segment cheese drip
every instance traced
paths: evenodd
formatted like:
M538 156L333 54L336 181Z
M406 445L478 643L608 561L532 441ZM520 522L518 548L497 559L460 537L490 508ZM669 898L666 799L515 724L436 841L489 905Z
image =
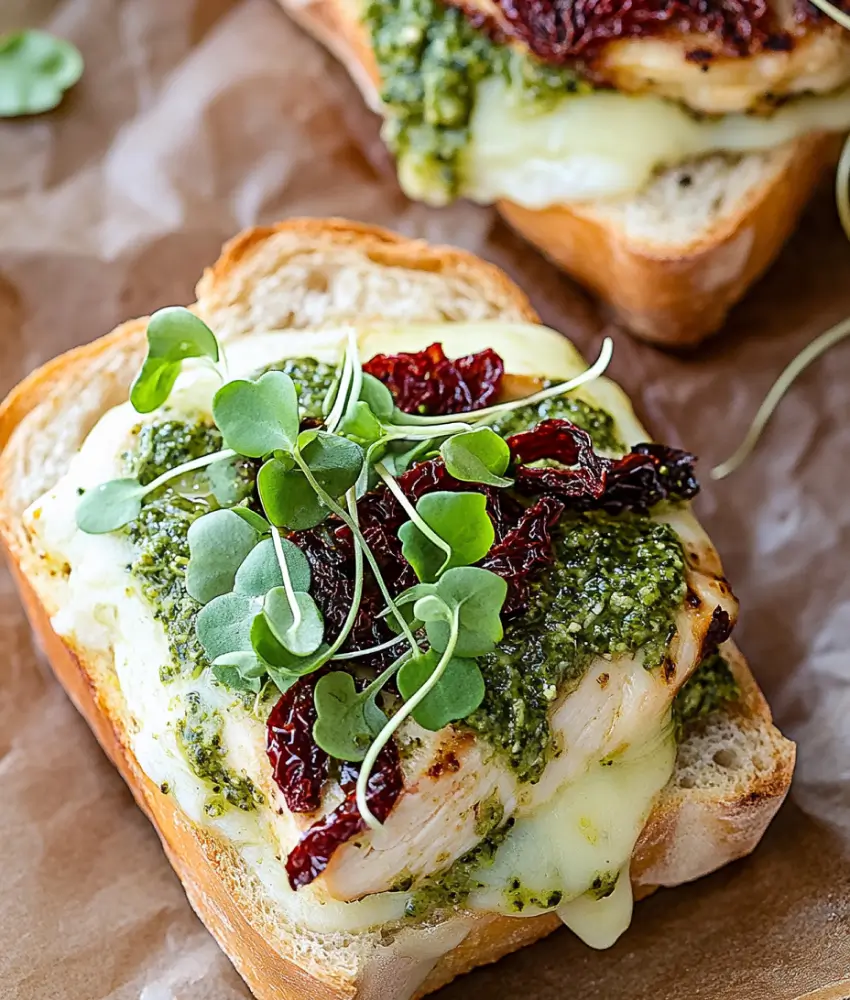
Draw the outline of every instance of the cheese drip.
M643 725L643 739L612 759L593 764L581 777L559 789L554 796L517 822L499 849L492 865L476 875L484 887L470 898L471 907L521 917L539 914L554 907L565 924L592 947L609 948L628 926L631 910L629 863L638 838L658 796L670 778L675 762L676 750L668 715L662 720L648 718Z

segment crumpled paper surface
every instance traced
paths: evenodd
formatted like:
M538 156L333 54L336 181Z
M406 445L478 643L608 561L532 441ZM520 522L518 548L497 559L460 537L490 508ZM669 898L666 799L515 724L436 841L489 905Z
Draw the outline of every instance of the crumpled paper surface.
M754 856L692 886L660 893L638 907L630 933L609 953L593 953L565 932L447 987L443 1000L501 997L665 1000L687 997L732 1000L850 997L850 343L836 349L794 387L748 466L717 485L706 474L735 447L775 374L814 335L850 313L850 256L826 186L777 266L734 314L724 335L687 359L664 355L619 333L613 369L657 437L701 454L704 490L697 509L721 552L743 608L737 636L770 698L781 727L799 742L799 764L792 795ZM76 41L86 58L86 76L58 110L40 118L0 123L0 395L53 354L106 333L124 318L192 299L193 284L224 240L243 227L296 214L346 215L474 249L504 267L529 292L544 318L594 355L603 323L587 299L486 210L463 204L440 212L409 204L398 190L376 126L340 67L294 27L270 0L4 0L0 28L40 25ZM39 656L5 568L0 571L0 996L14 1000L237 1000L248 990L191 911L153 832Z

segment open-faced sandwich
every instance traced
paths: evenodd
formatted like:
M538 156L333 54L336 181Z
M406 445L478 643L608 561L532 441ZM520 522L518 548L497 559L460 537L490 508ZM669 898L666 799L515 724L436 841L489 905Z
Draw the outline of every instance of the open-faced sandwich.
M807 1L637 0L612 3L554 0L280 0L289 12L345 62L372 108L384 117L383 135L396 158L400 182L409 196L439 205L459 196L497 205L508 222L574 276L612 303L632 330L649 339L674 346L694 343L719 327L729 309L775 257L838 145L835 137L850 127L850 33Z
M54 669L154 824L193 905L259 998L408 1000L565 925L594 947L609 947L628 927L634 897L698 877L753 849L789 787L795 748L772 726L769 710L730 635L738 610L716 552L689 509L697 488L692 455L648 440L622 391L601 375L609 348L591 369L566 339L539 325L526 299L499 271L470 256L342 222L296 221L240 236L202 279L193 311L170 308L46 364L15 390L0 410L0 529L22 596Z

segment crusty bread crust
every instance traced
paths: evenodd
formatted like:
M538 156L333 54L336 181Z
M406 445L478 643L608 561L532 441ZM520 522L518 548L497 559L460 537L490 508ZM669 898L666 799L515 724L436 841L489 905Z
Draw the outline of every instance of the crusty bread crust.
M610 305L621 322L641 338L669 348L690 348L719 330L730 310L777 257L824 172L836 161L841 142L832 134L811 134L789 144L765 159L763 177L741 199L730 214L722 213L685 241L649 242L627 232L620 218L605 211L605 201L533 210L502 199L496 207L508 223L549 258ZM380 112L379 73L364 25L356 19L356 5L347 0L279 0L293 19L322 42L345 65L371 109Z
M723 215L688 244L654 245L625 235L617 217L598 211L593 204L533 211L508 201L499 201L498 209L510 225L559 265L611 305L620 320L634 333L651 342L670 348L690 348L720 329L729 311L773 262L795 226L818 181L837 156L837 139L831 134L815 134L799 140L776 152L767 165L764 181L749 191L734 215Z
M350 942L345 966L337 965L332 945L316 960L295 947L296 932L257 904L257 889L248 885L244 866L227 844L191 820L143 772L132 752L127 708L110 663L77 649L51 629L50 617L55 611L20 519L23 509L58 477L98 416L124 397L144 348L144 319L123 325L111 334L52 361L25 380L0 407L0 535L28 615L55 672L160 835L165 851L184 885L191 903L259 1000L376 1000L391 997L393 971L370 965L379 942L366 932L353 968ZM498 270L463 252L436 249L371 228L337 221L296 220L276 227L250 231L227 245L219 262L206 272L199 285L198 312L238 331L246 315L260 316L258 301L247 294L264 278L276 278L275 261L302 261L313 253L333 262L335 252L349 267L354 256L379 269L407 269L411 280L439 280L477 288L491 314L536 319L524 295ZM769 748L769 760L758 777L729 795L671 784L659 802L633 858L632 877L638 897L659 885L694 877L753 849L788 789L795 750L771 725L769 710L742 658L732 650L730 656L745 695L735 711L746 725L758 728ZM474 967L494 960L553 931L560 923L552 914L525 920L479 914L460 944L435 962L416 995L424 995ZM26 457L34 447L53 459L45 484ZM692 843L702 845L699 868L681 865ZM297 303L288 303L291 326L299 321Z

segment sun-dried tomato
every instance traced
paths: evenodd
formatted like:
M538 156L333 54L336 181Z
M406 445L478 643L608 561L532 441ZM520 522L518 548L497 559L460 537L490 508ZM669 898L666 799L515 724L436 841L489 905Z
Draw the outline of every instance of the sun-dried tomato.
M693 471L694 456L687 452L651 443L639 444L625 457L613 460L599 457L593 451L589 436L566 420L544 420L532 430L509 438L517 490L532 495L552 495L566 501L569 508L576 511L600 509L614 514L627 510L644 513L659 502L671 498L682 500L692 499L700 489ZM559 462L558 466L530 467L523 463L538 462L544 459Z
M293 813L307 813L315 811L321 803L321 791L328 772L328 754L316 745L312 735L312 728L317 716L314 701L314 690L317 677L313 675L301 679L283 694L272 710L267 721L267 753L272 766L274 780L282 792L288 807Z
M346 794L344 801L335 809L312 825L302 836L287 858L285 866L291 887L296 890L309 884L324 872L336 850L365 829L366 825L357 807L355 789L359 769L350 764L345 764L339 781ZM366 799L370 810L380 822L385 822L404 786L397 747L390 740L379 754L368 783Z
M498 23L488 18L485 25L498 37L504 33L520 39L541 59L556 64L570 63L578 57L588 60L592 69L593 59L604 45L616 38L636 38L675 33L685 36L714 36L721 42L723 54L730 56L752 55L764 49L786 49L794 40L780 27L774 7L765 0L496 0L504 16Z
M533 430L508 437L507 441L515 466L516 485L519 489L533 493L544 493L550 491L562 498L585 498L596 499L601 496L605 488L606 461L595 454L590 436L569 421L561 419L542 420ZM527 465L544 459L555 461L563 468L532 468Z
M420 352L391 355L377 355L363 365L363 370L377 378L389 388L399 409L409 413L436 415L467 412L483 408L495 400L504 374L504 364L500 356L490 349L455 360L448 359L438 342Z
M626 509L643 514L657 504L667 499L690 500L699 493L699 484L694 474L695 456L685 451L653 443L637 444L629 454L620 459L610 462L601 508L610 513L618 513Z
M528 578L553 561L552 541L550 531L564 511L564 502L545 495L524 512L516 525L507 532L502 541L495 544L480 565L500 576L508 582L508 593L502 611L503 617L512 617L528 608Z

